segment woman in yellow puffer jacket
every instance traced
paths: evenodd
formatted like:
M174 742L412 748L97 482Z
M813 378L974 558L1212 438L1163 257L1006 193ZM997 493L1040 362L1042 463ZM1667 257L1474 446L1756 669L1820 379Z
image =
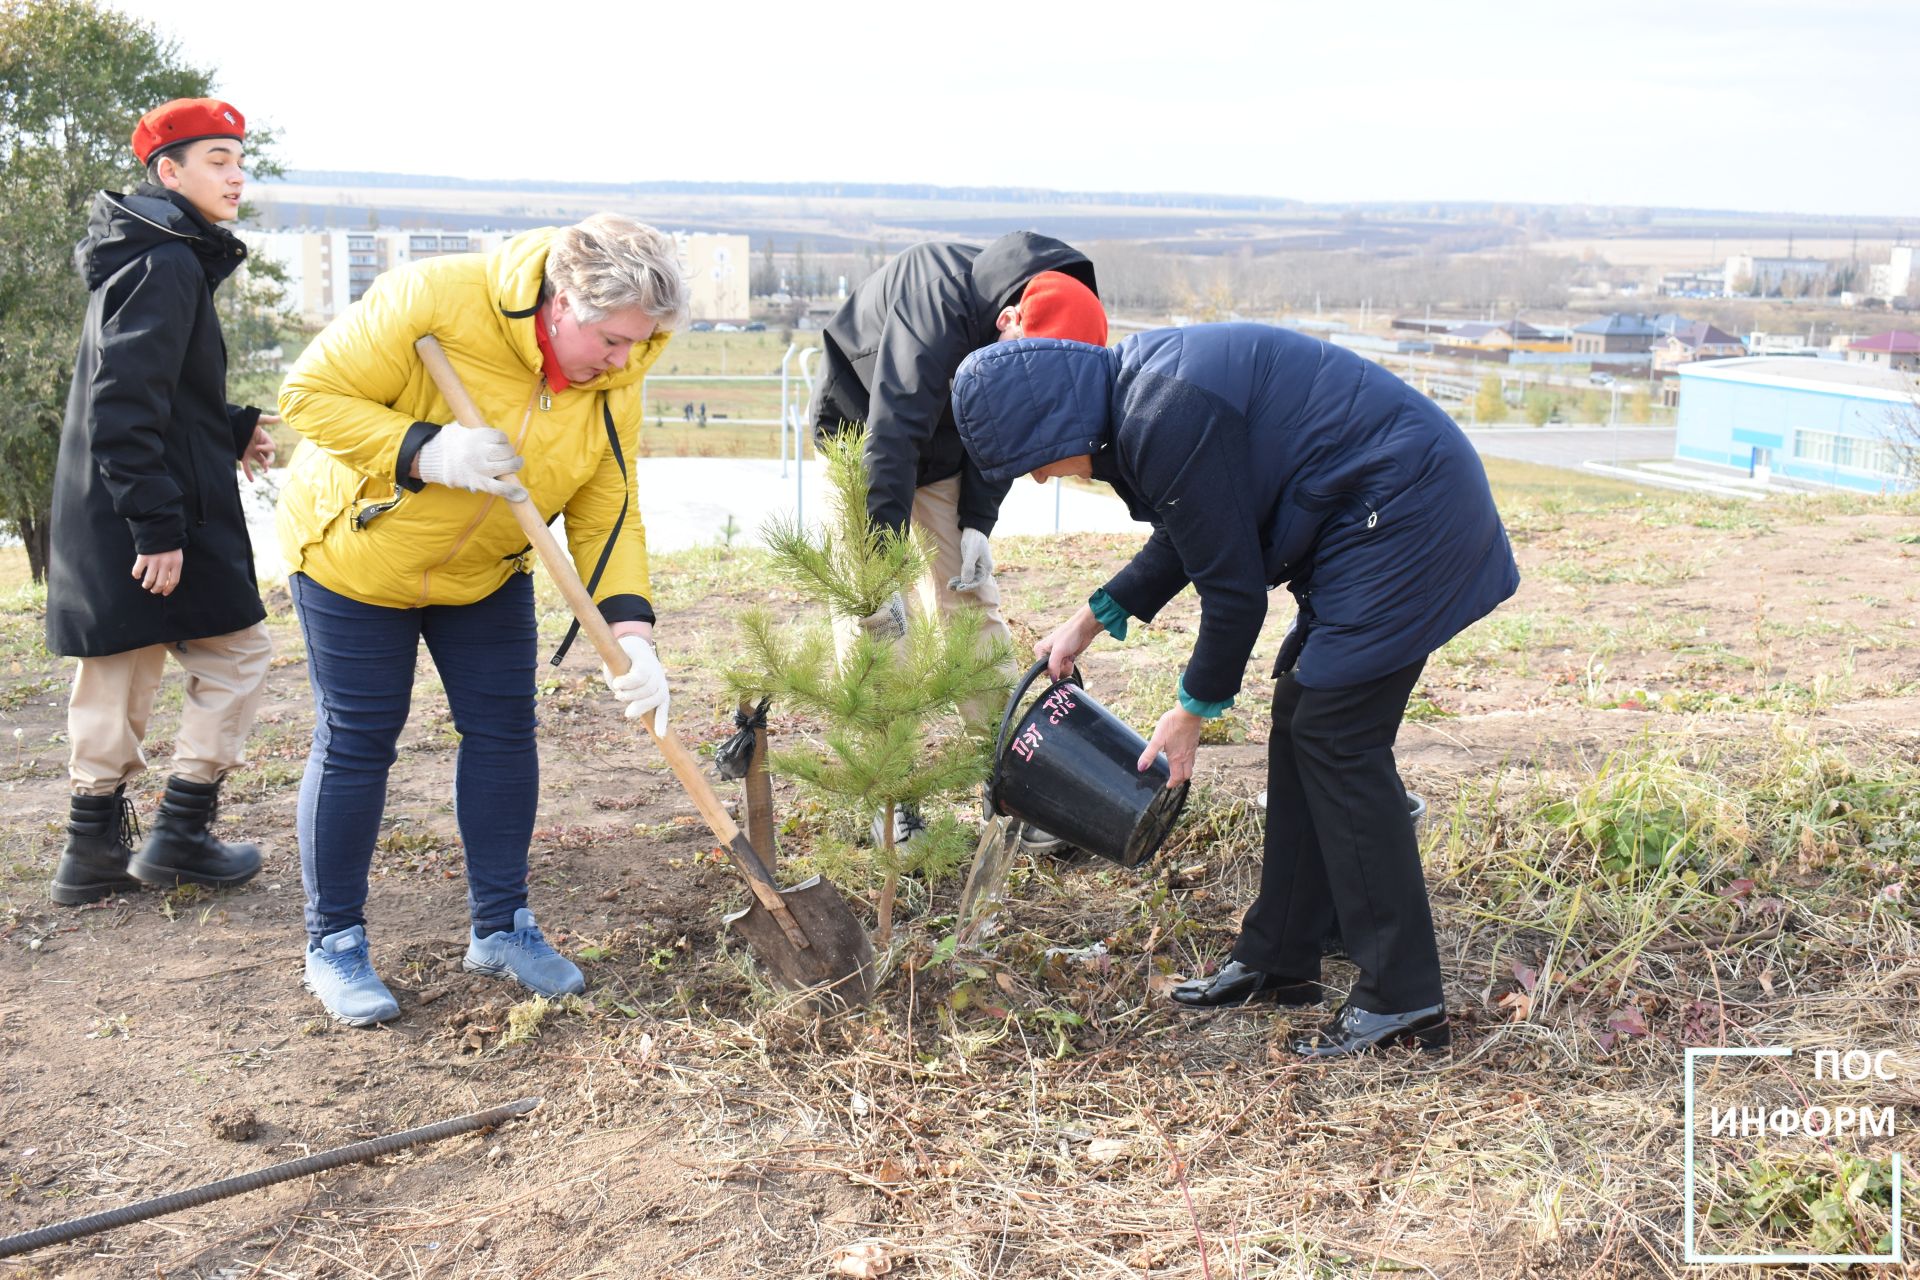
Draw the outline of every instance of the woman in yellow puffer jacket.
M539 790L534 711L535 623L526 541L506 502L527 497L548 520L563 512L571 556L632 662L632 672L608 683L630 717L650 712L663 733L669 704L665 675L651 645L654 618L633 466L641 417L640 380L685 316L687 291L670 236L621 216L601 213L573 227L525 232L491 254L442 257L390 272L311 343L281 390L282 417L303 436L278 504L277 530L306 644L316 726L297 811L308 935L306 982L335 1018L366 1026L400 1013L371 966L364 927L368 877L398 738L407 716L418 646L426 640L460 736L453 800L466 858L471 926L466 969L514 978L545 996L584 989L580 971L546 943L526 906L527 855ZM436 336L488 423L456 423L413 347L425 334Z

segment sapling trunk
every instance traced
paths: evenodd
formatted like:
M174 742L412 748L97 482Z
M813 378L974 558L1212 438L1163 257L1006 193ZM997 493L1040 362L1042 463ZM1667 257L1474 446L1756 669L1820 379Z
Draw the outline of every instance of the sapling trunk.
M876 945L883 950L890 944L897 887L901 872L895 846L894 823L896 807L893 803L887 803L882 814L885 875L877 906Z

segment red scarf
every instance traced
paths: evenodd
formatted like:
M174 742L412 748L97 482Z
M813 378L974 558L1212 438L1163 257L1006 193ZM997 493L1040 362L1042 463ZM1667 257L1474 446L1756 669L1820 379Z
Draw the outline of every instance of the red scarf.
M558 393L569 388L569 381L561 370L560 362L551 343L548 330L548 307L543 305L535 314L535 335L542 358L542 371L550 391Z

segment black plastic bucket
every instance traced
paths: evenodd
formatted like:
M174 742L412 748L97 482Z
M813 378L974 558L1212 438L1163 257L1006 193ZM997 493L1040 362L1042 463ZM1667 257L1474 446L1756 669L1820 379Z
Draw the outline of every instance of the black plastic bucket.
M1144 773L1135 767L1147 742L1085 691L1077 669L1069 678L1051 683L1014 725L1020 702L1048 664L1043 658L1029 669L1010 697L995 744L994 767L988 785L988 803L994 812L1022 819L1075 846L1131 868L1150 860L1161 847L1184 807L1189 784L1167 787L1170 770L1163 754Z

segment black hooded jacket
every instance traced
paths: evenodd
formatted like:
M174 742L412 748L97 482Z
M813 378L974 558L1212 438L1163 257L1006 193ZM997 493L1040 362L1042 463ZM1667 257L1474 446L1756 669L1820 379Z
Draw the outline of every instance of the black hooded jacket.
M856 289L824 329L822 380L814 397L814 430L831 435L843 422L866 423L870 516L876 524L900 530L908 525L916 488L960 474L959 526L990 533L1010 481L988 483L967 456L954 422L950 400L953 378L966 355L997 340L996 316L1018 300L1029 280L1048 269L1069 274L1097 292L1092 264L1084 255L1057 240L1031 232L1013 232L981 248L958 243L926 242L906 249Z
M91 294L64 421L54 482L46 628L48 647L62 655L92 657L239 631L264 619L234 465L249 443L261 411L226 403L226 351L214 305L214 289L246 259L244 244L163 187L144 185L129 194L99 193L74 260ZM130 575L136 555L185 549L179 584L170 596L152 595Z

